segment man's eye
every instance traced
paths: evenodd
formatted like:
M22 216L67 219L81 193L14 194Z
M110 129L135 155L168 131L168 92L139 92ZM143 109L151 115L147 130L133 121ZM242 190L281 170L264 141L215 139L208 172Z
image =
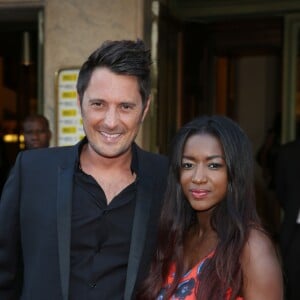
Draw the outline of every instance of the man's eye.
M103 105L101 102L95 102L91 104L93 105L91 106L94 106L99 107Z
M133 108L133 105L131 105L127 103L124 103L121 105L122 109L127 110L129 110Z

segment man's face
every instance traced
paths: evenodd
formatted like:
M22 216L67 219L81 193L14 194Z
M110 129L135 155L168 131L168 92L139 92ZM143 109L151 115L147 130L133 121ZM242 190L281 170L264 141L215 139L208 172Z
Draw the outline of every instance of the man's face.
M51 133L42 120L32 120L34 121L29 121L23 124L24 130L24 136L26 149L43 148L48 147L51 137Z
M149 100L143 108L142 99L139 90L138 81L136 77L127 75L119 75L112 72L108 69L103 67L94 70L87 88L84 94L80 108L82 117L84 130L89 142L89 146L100 156L110 158L117 157L130 151L130 147L136 136L149 107Z

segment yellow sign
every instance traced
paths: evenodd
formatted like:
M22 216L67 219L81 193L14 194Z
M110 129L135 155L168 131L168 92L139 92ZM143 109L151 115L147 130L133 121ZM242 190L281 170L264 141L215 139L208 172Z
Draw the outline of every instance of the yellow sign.
M61 69L57 74L57 145L60 146L72 145L76 143L84 137L84 131L83 131L81 115L77 105L77 96L76 85L78 77L79 72L79 68L68 68L66 69Z

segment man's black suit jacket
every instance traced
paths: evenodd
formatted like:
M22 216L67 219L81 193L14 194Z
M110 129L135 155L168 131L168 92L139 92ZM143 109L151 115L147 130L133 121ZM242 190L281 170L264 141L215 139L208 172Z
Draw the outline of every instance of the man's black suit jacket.
M14 167L6 183L0 202L0 300L68 300L70 261L71 208L72 202L73 177L79 144L68 147L60 147L25 151L19 154ZM167 159L162 156L144 151L137 147L139 171L139 180L137 188L137 195L124 298L124 300L132 299L137 284L146 274L155 248L157 225L162 199L166 184L167 170Z
M278 198L284 211L284 216L280 233L280 244L283 256L285 256L289 245L293 236L299 209L300 209L300 181L299 177L300 171L300 140L295 140L297 141L290 142L282 146L278 153L276 168L276 190Z

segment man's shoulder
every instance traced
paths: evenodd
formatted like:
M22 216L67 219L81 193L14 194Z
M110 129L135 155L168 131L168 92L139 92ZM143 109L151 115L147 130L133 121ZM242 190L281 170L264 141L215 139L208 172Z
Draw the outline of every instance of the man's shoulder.
M53 155L61 153L66 153L72 151L73 151L76 146L76 145L72 146L58 146L46 148L42 148L26 150L23 151L25 155L44 155L48 154L49 155Z
M168 170L168 160L167 156L157 153L155 153L141 149L141 148L137 147L137 151L139 170L145 175L151 176L151 177L155 176L157 178L162 178L166 177Z
M19 156L22 156L22 160L32 162L40 162L49 163L55 160L58 160L66 158L73 158L76 153L77 146L73 146L68 146L56 147L44 148L34 149L22 151Z
M137 146L137 152L139 157L143 159L151 160L151 162L155 162L164 164L168 164L168 160L167 156L164 155L159 153L156 153L142 149L141 148Z

